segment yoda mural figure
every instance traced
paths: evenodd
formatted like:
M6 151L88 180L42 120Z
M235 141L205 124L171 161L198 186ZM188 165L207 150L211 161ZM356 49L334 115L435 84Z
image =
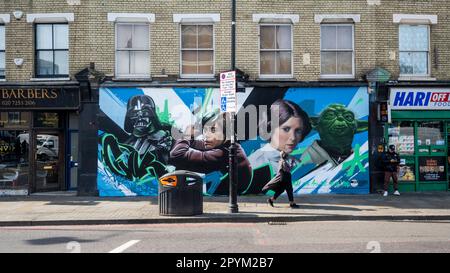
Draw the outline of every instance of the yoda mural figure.
M352 143L355 134L368 130L368 121L357 120L354 113L343 105L339 104L331 104L316 118L311 118L312 120L313 127L318 133L320 137L320 140L316 140L306 149L301 158L302 161L310 161L317 165L323 164L325 162L332 163L333 167L337 166L350 157L353 153Z

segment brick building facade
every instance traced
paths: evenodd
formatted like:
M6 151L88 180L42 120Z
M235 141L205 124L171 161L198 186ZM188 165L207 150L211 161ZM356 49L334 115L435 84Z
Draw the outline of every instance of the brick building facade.
M103 72L108 76L114 77L114 42L115 32L114 23L107 20L108 13L149 13L155 15L155 20L150 25L150 59L151 75L157 77L164 69L166 74L177 77L180 71L179 47L180 35L179 23L174 23L173 14L193 13L198 14L220 14L220 21L215 24L215 71L223 71L230 68L230 1L190 1L187 9L185 1L69 1L61 1L2 1L1 13L9 16L9 21L6 25L6 73L8 81L28 81L34 77L34 49L32 45L34 37L32 23L27 22L26 15L32 13L72 13L75 19L70 24L69 38L70 50L70 75L73 76L92 62L96 63L96 69ZM346 15L360 15L360 21L355 24L355 63L356 73L355 80L361 80L366 73L375 67L383 67L391 72L393 80L399 76L398 52L398 24L393 22L393 14L415 14L436 15L439 20L431 29L431 46L430 50L431 70L431 77L440 80L446 80L450 66L445 61L449 54L449 46L446 42L450 29L448 22L447 1L382 1L378 4L368 1L246 1L237 4L237 67L249 74L251 79L258 80L258 64L259 58L258 41L259 23L253 20L253 14L290 14L299 16L299 21L293 24L293 54L294 80L299 81L320 81L320 23L315 23L315 16L325 14ZM21 19L15 19L11 12L21 10L24 14ZM24 63L20 68L14 64L14 58L24 58Z
M0 0L0 28L4 28L4 41L0 35L0 55L4 46L4 77L0 77L0 87L7 94L20 89L34 89L32 99L39 98L37 89L57 90L59 96L70 96L75 88L79 95L72 104L63 99L57 102L48 101L39 106L7 101L21 98L19 94L3 97L3 106L6 120L10 116L6 110L31 115L20 127L3 120L5 131L15 130L15 135L28 134L36 139L27 143L42 149L43 145L38 138L58 137L60 155L57 161L60 167L56 187L37 187L33 181L40 180L44 185L52 179L49 174L42 181L43 171L30 150L22 154L30 160L29 174L22 184L27 193L42 190L59 190L78 189L79 194L98 195L97 152L99 125L103 120L98 98L102 88L153 88L155 92L160 88L219 88L219 73L229 70L231 66L231 1L215 0L156 1L54 0L31 1L25 0ZM276 1L262 0L258 1L237 1L236 20L236 65L246 76L240 85L247 88L258 88L290 93L294 88L367 88L369 95L367 120L369 124L368 155L370 159L370 192L380 190L380 169L376 167L377 147L386 145L393 141L392 131L403 130L403 125L413 131L413 153L405 153L405 161L415 178L404 182L405 190L448 190L448 137L450 133L449 106L434 108L397 107L387 120L383 120L383 107L389 104L391 88L407 92L429 92L448 93L450 68L450 46L448 42L450 35L450 3L444 0L388 1L359 0L355 1ZM118 60L122 50L117 39L120 26L144 26L145 48L140 48L123 59L130 63L123 75L119 74ZM42 48L36 25L51 25L52 48ZM41 52L53 53L53 74L38 75L45 65L37 62ZM421 162L426 160L426 156L440 167L444 167L444 172L436 171L437 180L427 177ZM442 136L424 136L423 142L434 142L427 155L420 136L424 127L437 129ZM59 123L50 130L44 126L37 126L41 113L45 114L45 119L52 120L51 113L58 113ZM186 45L193 38L191 30L182 26L195 26L197 43L195 50L187 46L185 52L181 48L184 43L182 32L186 30ZM55 73L60 60L67 66L67 73ZM57 37L67 35L67 45L62 47ZM406 125L405 114L414 115L412 124ZM60 24L67 25L68 31L56 32ZM136 76L130 71L149 66ZM204 73L182 73L189 70L208 71ZM199 40L210 45L200 49ZM67 52L67 58L57 59L63 53ZM142 32L131 39L137 42ZM139 63L139 68L133 67L132 62ZM141 52L145 58L134 57ZM425 40L415 43L419 36ZM437 109L439 114L429 114ZM207 35L200 37L200 30ZM402 147L397 138L395 144ZM40 92L43 101L47 98ZM4 189L15 189L12 185Z

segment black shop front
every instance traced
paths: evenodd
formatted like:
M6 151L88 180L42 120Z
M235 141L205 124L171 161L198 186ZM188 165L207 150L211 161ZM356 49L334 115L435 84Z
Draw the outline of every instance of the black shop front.
M46 83L36 83L12 85L0 85L0 195L26 195L37 192L76 190L77 186L77 167L79 130L80 87L77 82L66 82L62 84Z

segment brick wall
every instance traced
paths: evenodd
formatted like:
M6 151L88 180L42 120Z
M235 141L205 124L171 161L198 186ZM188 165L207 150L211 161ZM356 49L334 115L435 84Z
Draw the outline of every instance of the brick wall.
M81 0L79 5L69 5L67 0L0 0L0 14L5 13L11 14L11 22L6 25L6 77L8 81L29 81L34 75L33 25L26 22L26 13L61 13L70 12L75 14L75 21L70 23L70 76L88 66L90 62L95 62L97 69L110 76L114 75L115 56L114 51L115 24L107 21L107 13L112 12L139 13L154 13L157 20L150 25L150 64L152 76L158 76L163 69L168 75L176 75L180 74L179 25L173 22L173 13L220 13L221 19L215 26L215 73L230 69L231 25L231 9L229 0L177 0L159 1L141 0L119 1L95 0ZM317 81L320 77L320 25L314 22L314 14L360 14L361 21L355 24L355 67L356 79L361 79L363 75L377 66L383 67L397 77L399 73L398 62L398 25L393 23L393 13L431 14L438 15L438 24L431 27L431 76L440 80L449 80L450 68L450 45L448 41L450 37L450 1L440 0L429 1L421 0L382 0L380 5L369 5L367 0L325 0L321 1L305 0L301 1L289 0L271 1L267 0L253 1L237 1L237 67L250 74L251 79L257 79L259 71L258 30L258 23L253 22L252 15L258 13L296 14L300 16L300 22L293 25L293 46L294 78L299 81ZM21 10L25 13L21 20L16 20L11 13L16 10ZM13 60L20 57L25 59L22 67L16 67ZM306 53L310 55L310 64L303 64L303 57Z

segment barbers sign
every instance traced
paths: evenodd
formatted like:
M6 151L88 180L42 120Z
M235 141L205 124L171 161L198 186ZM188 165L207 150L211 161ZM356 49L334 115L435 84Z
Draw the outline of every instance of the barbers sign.
M450 88L392 88L390 94L390 108L393 110L450 110Z
M0 87L0 108L5 109L78 109L80 104L80 93L78 87L27 87L29 86L21 87Z

